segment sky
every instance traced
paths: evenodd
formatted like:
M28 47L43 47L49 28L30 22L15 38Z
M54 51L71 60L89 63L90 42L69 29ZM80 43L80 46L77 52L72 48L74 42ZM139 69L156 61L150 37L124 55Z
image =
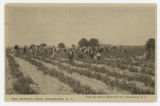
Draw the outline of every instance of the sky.
M23 46L25 45L45 43L49 45L56 45L61 42L65 43L66 46L69 46L73 44L77 45L78 41L82 38L86 38L88 39L93 38L97 38L102 44L121 45L144 45L147 39L151 38L155 38L156 34L156 5L152 4L138 4L140 5L132 4L90 4L32 4L7 4L5 8L5 21L6 43L7 46L12 46L16 44Z

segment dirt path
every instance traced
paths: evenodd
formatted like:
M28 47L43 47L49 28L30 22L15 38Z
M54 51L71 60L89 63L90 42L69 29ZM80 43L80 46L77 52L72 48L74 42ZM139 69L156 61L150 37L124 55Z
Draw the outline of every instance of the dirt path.
M56 78L52 77L48 75L44 75L43 72L39 71L38 71L37 67L36 67L28 62L27 62L24 60L20 58L14 57L16 62L19 64L21 68L20 67L20 71L24 73L24 75L27 75L31 77L34 83L35 82L38 86L40 95L41 94L73 94L72 89L67 85L61 82Z
M79 82L83 85L86 85L90 87L94 90L98 91L100 90L107 94L129 94L129 92L120 90L116 88L112 88L109 86L108 86L104 83L95 79L89 78L85 76L81 75L80 75L77 73L76 72L71 74L67 73L65 70L61 70L58 68L59 67L48 63L46 63L37 59L34 59L35 61L40 62L44 65L50 69L54 68L55 69L58 71L61 71L62 72L69 77L74 78L79 81L81 81Z

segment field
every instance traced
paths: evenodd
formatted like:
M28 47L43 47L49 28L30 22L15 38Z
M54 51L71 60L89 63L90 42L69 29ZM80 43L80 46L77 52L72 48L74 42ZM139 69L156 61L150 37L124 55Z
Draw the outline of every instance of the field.
M128 56L122 56L119 52L109 53L102 53L102 60L97 60L91 61L90 59L86 58L81 59L77 57L75 57L73 65L69 64L69 61L67 57L64 53L59 53L59 58L52 58L48 56L26 54L26 55L21 54L15 55L8 50L6 52L6 93L9 94L155 94L155 64L154 59L145 60L141 58L145 50L141 47L137 48L131 47L133 48L129 50L128 48Z

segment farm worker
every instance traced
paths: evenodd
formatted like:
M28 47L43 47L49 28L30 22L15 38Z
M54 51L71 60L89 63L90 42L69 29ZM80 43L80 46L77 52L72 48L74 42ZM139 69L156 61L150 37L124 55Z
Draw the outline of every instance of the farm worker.
M26 54L27 49L26 45L23 50L23 54Z
M11 53L14 53L14 48L11 48Z
M69 61L71 65L73 62L74 55L74 51L71 49L70 48L68 55Z
M99 61L101 57L101 53L99 52L97 52L96 56Z
M16 45L14 47L14 54L16 55L19 51L19 47L20 46Z
M90 56L93 61L94 55L94 54L93 50L90 50Z
M57 57L58 52L57 54L58 50L58 48L57 50L55 46L53 46L51 50L51 58L52 56L55 60Z

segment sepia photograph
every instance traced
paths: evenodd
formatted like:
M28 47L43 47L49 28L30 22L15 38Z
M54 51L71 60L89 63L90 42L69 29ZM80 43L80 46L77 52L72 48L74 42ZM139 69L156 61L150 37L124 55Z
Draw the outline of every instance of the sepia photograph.
M8 101L70 101L75 102L80 101L84 102L89 101L95 102L120 101L156 101L157 86L156 81L156 60L157 18L156 4L84 4L18 4L10 3L5 5L5 98Z

